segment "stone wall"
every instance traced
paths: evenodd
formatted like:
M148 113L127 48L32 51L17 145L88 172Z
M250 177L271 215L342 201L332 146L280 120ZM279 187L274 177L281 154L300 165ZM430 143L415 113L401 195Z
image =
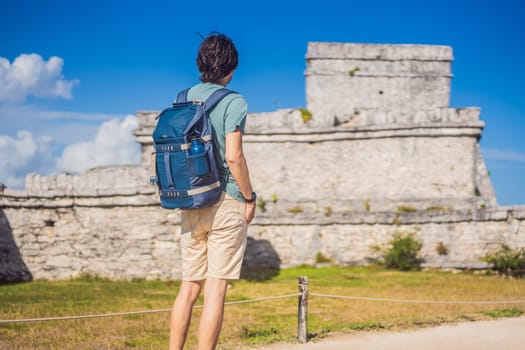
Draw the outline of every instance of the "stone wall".
M160 209L154 189L146 184L147 172L143 167L122 166L102 168L77 176L64 174L46 177L31 175L27 177L28 190L24 193L6 191L0 202L7 217L25 263L35 278L62 279L88 273L113 278L180 278L179 235L180 219L177 212Z
M477 268L485 266L480 260L483 256L503 243L516 247L525 247L525 208L521 207L451 210L445 207L435 206L413 211L411 207L402 206L390 211L377 211L374 202L363 202L360 209L351 210L343 206L301 203L275 197L266 200L264 207L259 205L257 217L249 229L249 246L245 259L245 266L252 268L284 267L315 263L316 254L321 253L338 264L364 264L374 255L370 247L387 243L395 232L414 233L424 243L422 252L426 266L452 268ZM27 199L11 193L0 198L7 223L14 238L7 246L2 240L5 259L1 260L4 282L9 275L10 280L47 279L65 279L85 273L112 278L178 279L181 275L179 245L180 221L178 211L160 209L153 193L149 204L144 200L133 204L123 196L89 197L75 198L76 203L67 203L68 196L34 200L31 205L25 204ZM143 173L146 169L121 167L119 173L127 171ZM436 247L441 243L450 251L447 255L440 255Z
M481 268L487 266L481 260L485 255L506 244L512 247L525 247L525 206L490 209L453 211L437 207L430 207L426 210L389 212L376 212L371 205L369 211L342 212L333 207L315 208L307 208L293 214L271 202L266 205L266 213L260 213L257 222L250 227L250 235L256 239L265 239L272 242L274 249L281 258L281 266L294 266L305 263L310 264L315 263L316 255L320 253L341 265L360 265L366 263L369 258L375 257L372 246L382 245L388 242L395 233L413 233L423 243L422 256L427 267L460 268ZM448 254L440 255L437 248L440 243L448 249ZM276 223L276 217L282 218Z
M249 229L249 240L245 260L245 268L276 268L314 262L318 252L340 264L365 264L372 255L371 246L387 243L395 232L412 232L423 241L423 254L428 267L480 267L480 258L503 243L516 247L525 247L525 206L499 208L477 143L485 125L479 118L479 108L449 108L452 50L445 46L312 43L308 45L306 77L307 108L248 114L244 146L254 186L259 195L257 216ZM179 212L161 209L154 188L147 183L156 111L137 112L139 126L134 135L142 146L142 165L98 168L80 175L27 176L25 191L4 190L0 195L0 204L4 217L0 240L0 262L7 261L5 256L20 256L19 263L1 266L0 271L6 277L14 269L26 266L33 278L61 279L88 273L114 278L179 278L181 274L179 248ZM446 246L449 254L439 255L437 244Z
M468 136L431 135L426 133L418 137L397 137L392 134L387 138L347 139L334 140L328 137L324 140L301 142L292 137L277 142L273 136L263 143L246 143L246 153L254 170L254 185L263 198L269 199L275 196L299 202L321 205L343 206L347 210L357 211L362 209L365 201L372 202L378 211L395 210L398 205L411 205L421 209L430 206L440 205L452 209L460 209L483 205L488 205L489 201L480 196L476 197L477 185L474 178L476 174L477 150L476 138ZM323 139L325 135L320 135L319 139Z
M496 199L477 143L484 125L478 118L479 108L457 109L448 108L414 113L414 114L387 112L380 110L368 110L336 127L318 127L302 120L301 110L282 110L270 113L249 114L244 140L246 154L253 169L251 176L255 187L261 197L269 199L275 196L299 203L315 203L319 205L343 205L348 210L360 210L364 201L374 202L377 210L395 210L399 204L412 204L419 208L438 205L453 209L476 208L496 205ZM148 168L152 148L151 133L154 126L152 112L138 112L139 125L136 135L143 148L143 165Z

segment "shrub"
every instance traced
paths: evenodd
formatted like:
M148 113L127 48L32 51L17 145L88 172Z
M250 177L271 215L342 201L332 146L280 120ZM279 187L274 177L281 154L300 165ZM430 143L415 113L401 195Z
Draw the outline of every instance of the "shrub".
M380 252L381 257L378 261L379 264L390 269L395 269L403 271L419 270L423 261L418 255L422 247L422 243L417 239L413 233L407 233L395 232L393 238L386 246L380 247L373 247L373 249Z
M312 114L309 110L304 108L300 108L300 110L303 122L304 123L306 124L308 122L313 118Z
M493 252L486 255L482 260L487 262L492 265L492 269L497 271L501 274L516 277L521 277L525 276L525 249L523 248L512 249L512 248L505 244L501 244L500 248Z
M440 255L448 255L448 253L449 251L447 246L441 241L439 241L436 246L436 252Z
M318 252L315 257L315 262L316 264L327 263L331 263L332 261L321 252Z

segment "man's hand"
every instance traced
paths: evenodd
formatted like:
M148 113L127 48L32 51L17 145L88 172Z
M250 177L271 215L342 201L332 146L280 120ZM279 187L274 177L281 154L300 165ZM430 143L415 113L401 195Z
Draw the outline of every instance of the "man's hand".
M245 212L245 218L248 225L253 219L255 215L256 205L255 200L254 202L246 203L244 204L246 205Z

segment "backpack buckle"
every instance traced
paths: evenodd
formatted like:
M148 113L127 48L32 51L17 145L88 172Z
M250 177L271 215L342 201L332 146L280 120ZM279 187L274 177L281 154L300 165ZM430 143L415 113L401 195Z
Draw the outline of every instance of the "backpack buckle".
M192 103L194 104L203 105L204 103L204 101L200 100L193 100Z

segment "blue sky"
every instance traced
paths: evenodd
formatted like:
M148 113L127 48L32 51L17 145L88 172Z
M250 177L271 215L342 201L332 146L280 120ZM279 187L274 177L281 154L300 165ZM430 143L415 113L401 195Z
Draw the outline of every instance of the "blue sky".
M198 73L195 67L195 54L201 39L196 33L223 32L233 38L240 55L240 65L230 87L243 93L248 99L251 112L271 111L280 108L305 107L305 54L308 41L375 43L403 43L449 45L453 47L451 107L479 106L486 126L480 143L500 205L525 204L525 100L523 84L525 80L525 1L486 1L267 1L250 3L246 1L213 2L147 1L0 1L0 85L0 129L0 181L14 187L23 186L23 176L29 172L51 173L62 170L81 171L83 167L109 163L138 161L137 149L129 135L136 124L133 116L137 110L158 110L167 106L178 91L197 82ZM16 86L7 84L6 73L20 57L19 64L38 73L39 81L20 80ZM113 135L112 144L129 150L104 159L96 159L99 150L112 146L101 141L102 135Z

